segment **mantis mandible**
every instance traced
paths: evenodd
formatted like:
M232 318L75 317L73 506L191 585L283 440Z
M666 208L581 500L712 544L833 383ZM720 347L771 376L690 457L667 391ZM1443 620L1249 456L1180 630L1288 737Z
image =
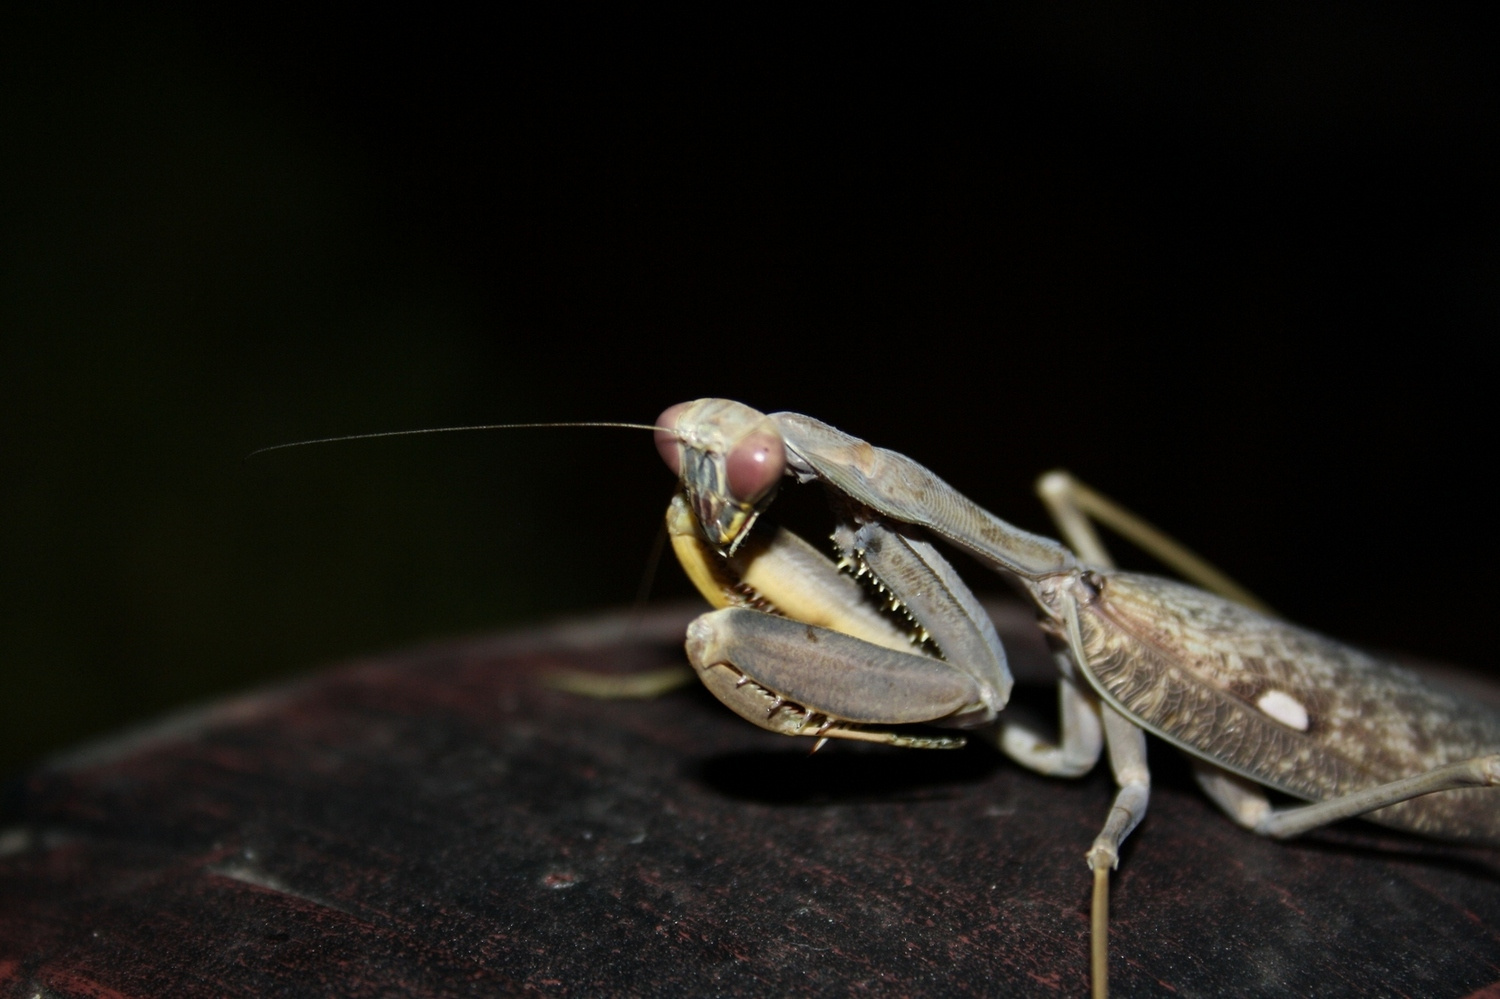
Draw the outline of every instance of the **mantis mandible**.
M1059 472L1043 478L1040 490L1069 546L1015 528L979 507L918 463L800 414L764 414L729 400L704 399L671 407L657 420L657 448L680 483L666 517L675 552L698 588L717 608L689 626L686 651L701 681L727 706L757 726L786 735L875 741L919 749L962 746L962 736L892 727L912 724L988 731L1005 755L1041 774L1069 777L1090 772L1106 749L1119 791L1085 858L1094 875L1091 960L1094 996L1107 995L1108 873L1117 866L1121 844L1146 814L1150 790L1144 735L1149 732L1190 754L1199 786L1234 822L1257 833L1282 839L1353 816L1437 838L1500 844L1500 737L1500 716L1353 648L1278 620L1190 553ZM959 548L1012 582L1032 600L1057 661L1060 735L1056 740L1003 713L1012 681L995 627L932 540ZM757 530L757 521L786 478L824 484L836 510L837 565L789 532ZM1152 550L1190 579L1219 592L1114 568L1088 519L1092 516ZM1309 803L1273 807L1266 787Z

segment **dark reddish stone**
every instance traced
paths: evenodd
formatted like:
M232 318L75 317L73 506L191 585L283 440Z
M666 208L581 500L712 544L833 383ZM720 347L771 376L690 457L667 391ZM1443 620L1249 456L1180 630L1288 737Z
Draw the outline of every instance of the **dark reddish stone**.
M929 753L835 744L820 752L748 726L695 687L649 702L597 702L557 692L537 682L549 669L636 670L679 661L684 612L656 612L635 624L623 616L418 649L337 668L292 685L228 701L57 760L9 786L0 841L0 995L66 997L607 995L1080 995L1086 993L1089 875L1082 856L1103 819L1112 791L1106 771L1072 783L1025 773L985 746ZM1112 949L1116 995L1500 995L1500 870L1494 852L1432 844L1356 823L1293 843L1271 843L1232 827L1196 791L1172 752L1153 746L1158 782L1148 818L1129 843L1115 885Z

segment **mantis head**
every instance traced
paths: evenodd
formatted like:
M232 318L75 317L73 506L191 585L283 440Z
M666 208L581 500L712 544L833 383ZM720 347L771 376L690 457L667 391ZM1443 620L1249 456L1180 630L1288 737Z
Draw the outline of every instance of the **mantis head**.
M786 468L785 444L776 423L768 416L742 404L722 399L703 399L671 406L658 417L655 438L659 454L678 478L708 542L727 554L733 553L761 513L773 499Z

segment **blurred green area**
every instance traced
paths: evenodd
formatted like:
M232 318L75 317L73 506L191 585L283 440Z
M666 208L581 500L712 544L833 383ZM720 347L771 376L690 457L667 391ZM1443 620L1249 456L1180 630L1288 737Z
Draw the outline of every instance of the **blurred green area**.
M1021 527L1047 530L1028 486L1047 467L1065 466L1170 529L1292 617L1347 639L1480 664L1491 658L1487 619L1497 593L1494 531L1453 526L1487 503L1468 475L1493 448L1488 340L1500 316L1500 221L1492 205L1500 102L1489 22L1430 8L1350 4L1240 10L991 4L896 20L706 14L699 20L471 8L342 11L160 4L48 5L0 21L0 772L160 711L358 654L632 600L672 485L645 436L625 431L524 431L308 447L242 461L256 447L324 435L503 421L651 419L667 404L710 394L803 411L916 457ZM654 592L685 592L669 565Z

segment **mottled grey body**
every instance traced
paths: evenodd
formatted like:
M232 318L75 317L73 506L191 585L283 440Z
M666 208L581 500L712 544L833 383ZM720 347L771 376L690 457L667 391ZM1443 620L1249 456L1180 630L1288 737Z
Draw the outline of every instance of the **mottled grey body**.
M1096 599L1080 605L1079 626L1087 656L1082 665L1095 689L1149 731L1189 752L1264 785L1305 800L1325 800L1500 750L1500 716L1485 706L1438 687L1408 671L1349 646L1174 581L1125 572L1107 572ZM1373 822L1441 838L1500 843L1500 793L1486 787L1437 792L1364 815ZM1306 728L1298 729L1258 706L1294 703L1305 708Z

